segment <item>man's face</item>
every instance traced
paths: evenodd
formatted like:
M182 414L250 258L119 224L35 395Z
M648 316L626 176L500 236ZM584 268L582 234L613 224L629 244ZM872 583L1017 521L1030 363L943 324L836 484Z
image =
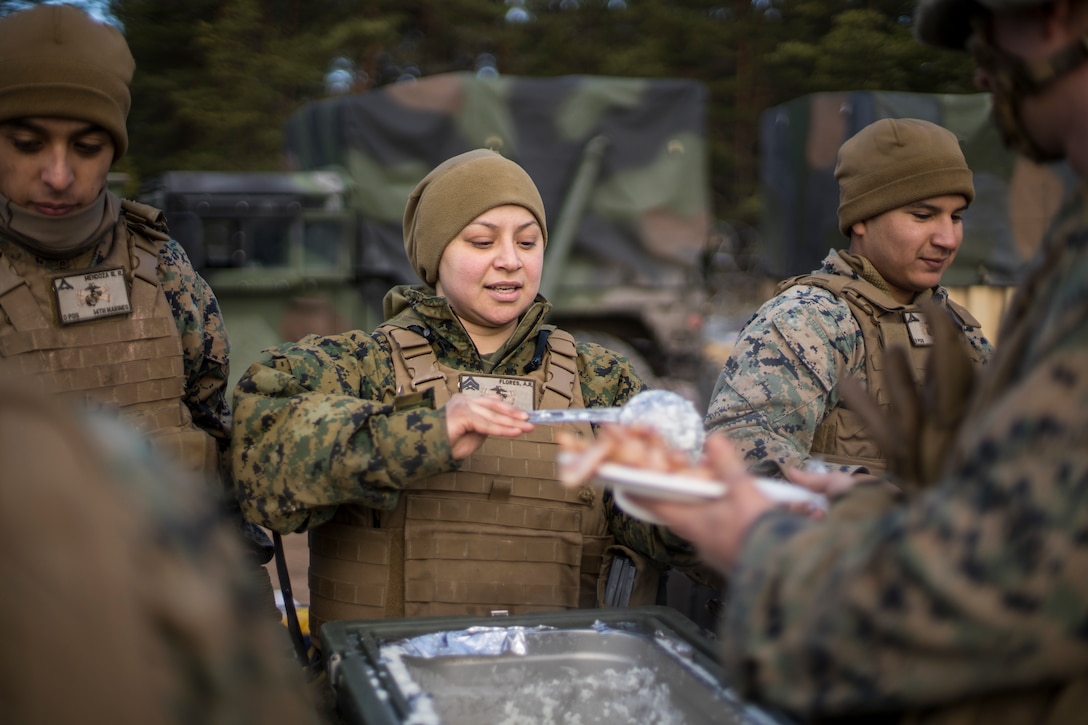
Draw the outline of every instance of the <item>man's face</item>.
M114 155L114 145L111 136L101 128L82 121L64 119L32 117L0 123L0 192L18 206L44 215L61 217L85 208L93 202L105 186Z
M962 195L944 195L927 199L897 208L853 225L850 251L867 258L890 286L892 297L903 303L909 303L918 292L938 285L943 274L951 264L962 242L963 235L962 214L968 205Z

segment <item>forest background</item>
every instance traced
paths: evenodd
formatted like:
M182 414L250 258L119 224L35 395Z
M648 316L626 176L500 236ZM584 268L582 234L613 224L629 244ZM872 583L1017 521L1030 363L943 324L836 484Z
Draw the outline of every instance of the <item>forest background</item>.
M710 91L707 124L714 215L733 224L755 225L759 217L759 117L765 109L805 94L822 91L879 90L948 93L973 92L969 58L922 45L913 38L911 0L223 0L71 0L122 26L137 64L129 126L131 151L113 170L128 174L131 188L165 170L283 170L283 121L307 102L341 93L362 93L379 86L450 71L540 77L585 74L631 77L678 77L703 81ZM0 15L36 2L0 0Z

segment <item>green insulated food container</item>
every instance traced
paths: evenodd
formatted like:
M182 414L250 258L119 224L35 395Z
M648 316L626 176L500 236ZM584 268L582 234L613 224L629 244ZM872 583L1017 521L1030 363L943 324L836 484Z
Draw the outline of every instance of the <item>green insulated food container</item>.
M791 722L778 713L743 703L732 693L715 658L718 645L677 610L657 606L646 607L567 611L499 617L440 617L330 622L322 627L330 682L336 694L339 715L346 725L442 725L595 724L677 725L724 724L782 725Z

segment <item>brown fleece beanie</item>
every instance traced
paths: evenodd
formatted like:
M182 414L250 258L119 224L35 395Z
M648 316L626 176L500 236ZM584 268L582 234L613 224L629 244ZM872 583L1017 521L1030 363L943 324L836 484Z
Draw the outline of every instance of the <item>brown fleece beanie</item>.
M835 174L840 186L839 229L848 238L852 225L896 208L929 198L951 194L961 194L970 205L974 198L973 176L967 165L957 138L951 131L928 121L909 119L883 119L870 124L844 143L839 150Z
M124 155L128 144L126 121L130 106L129 86L136 65L124 37L115 27L98 22L83 11L71 5L39 5L32 8L0 18L0 122L33 116L66 118L90 122L103 128L112 136L115 147L115 160Z
M410 262L422 281L433 287L437 281L439 261L448 243L475 218L492 208L509 204L522 206L532 213L541 227L543 243L547 244L547 231L544 205L534 182L519 165L490 150L476 149L451 158L439 165L417 184L411 193L403 216L403 228L405 249Z

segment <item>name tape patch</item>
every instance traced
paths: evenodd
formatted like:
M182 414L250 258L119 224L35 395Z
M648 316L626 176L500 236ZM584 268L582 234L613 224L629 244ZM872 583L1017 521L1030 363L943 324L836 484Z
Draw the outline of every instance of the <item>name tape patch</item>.
M918 347L926 347L934 345L934 341L929 328L928 322L924 314L913 312L904 313L907 328L912 344Z
M476 396L491 394L500 396L508 403L524 410L533 410L535 406L535 384L533 380L520 378L472 374L460 374L459 379L459 391L467 395Z
M79 273L55 278L53 282L61 323L67 324L131 313L131 307L123 267Z

